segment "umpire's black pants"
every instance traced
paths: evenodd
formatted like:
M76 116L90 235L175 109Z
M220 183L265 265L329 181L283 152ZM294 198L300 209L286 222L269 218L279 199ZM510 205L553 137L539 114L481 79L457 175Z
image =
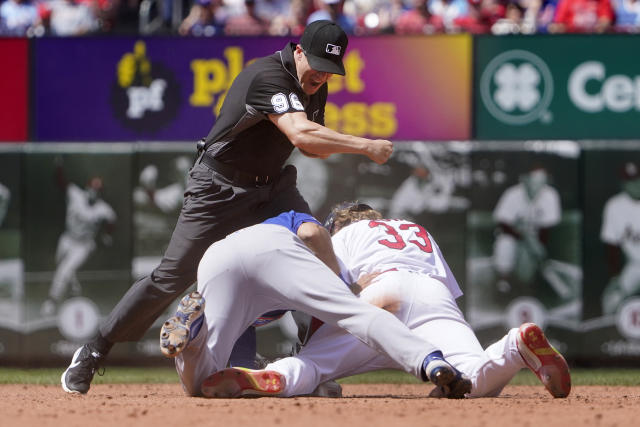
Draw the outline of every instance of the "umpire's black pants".
M150 275L140 279L128 290L111 312L99 329L101 335L112 343L139 340L155 321L177 297L182 295L188 287L196 281L198 263L205 251L212 243L241 228L255 224L286 211L293 210L310 213L310 208L296 188L297 169L289 164L274 182L263 186L240 187L203 163L199 159L190 171L181 213L167 249L160 264Z

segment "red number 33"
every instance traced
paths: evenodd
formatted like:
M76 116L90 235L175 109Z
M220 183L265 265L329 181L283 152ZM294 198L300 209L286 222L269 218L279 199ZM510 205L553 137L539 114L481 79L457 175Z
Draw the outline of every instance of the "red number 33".
M385 222L373 220L369 222L369 228L382 227L386 230L384 231L392 238L378 240L379 243L392 249L402 250L407 245L396 229ZM429 253L433 252L431 243L426 230L421 225L410 223L403 223L398 228L402 230L416 229L413 234L415 238L407 241L415 245L424 252Z

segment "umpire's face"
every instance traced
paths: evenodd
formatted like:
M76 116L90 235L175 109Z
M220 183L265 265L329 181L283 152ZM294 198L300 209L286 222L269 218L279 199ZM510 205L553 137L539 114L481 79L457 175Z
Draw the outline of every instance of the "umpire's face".
M300 45L298 44L294 53L297 73L300 84L304 92L309 95L315 94L323 84L327 82L332 73L317 71L311 68L305 54Z

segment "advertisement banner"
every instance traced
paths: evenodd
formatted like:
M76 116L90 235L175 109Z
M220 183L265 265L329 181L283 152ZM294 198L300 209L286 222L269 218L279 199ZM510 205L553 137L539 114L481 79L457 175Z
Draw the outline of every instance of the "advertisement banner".
M28 134L28 80L29 76L28 43L27 39L0 38L0 61L2 65L0 69L0 113L0 142L5 141L21 142L27 140Z
M582 219L579 192L579 145L571 141L537 142L518 141L501 143L495 142L478 143L472 154L471 206L467 216L467 319L476 332L482 345L486 346L502 338L508 330L527 322L533 322L545 329L554 346L566 356L579 354L582 307L582 272L581 241Z
M584 293L584 357L629 359L636 360L640 354L640 142L601 141L585 143L583 158L583 177L585 212L584 237L585 282Z
M25 358L30 361L45 359L68 361L78 346L93 337L103 316L108 314L131 284L132 233L131 224L131 185L132 155L130 146L115 146L111 144L102 151L66 146L61 150L37 147L27 153L25 161L25 196L23 219L25 224L23 248L25 268L24 344ZM114 357L118 357L127 348L123 346L114 349Z
M534 37L524 36L501 37L483 36L475 37L475 127L477 139L579 139L610 138L631 139L640 136L640 64L633 54L623 54L637 51L638 41L636 36L620 35L538 35Z
M123 38L44 39L35 41L36 137L37 141L89 141L172 140L197 141L209 132L233 79L251 60L280 50L291 40L287 38ZM329 100L326 110L326 124L331 128L350 134L375 138L436 140L469 138L471 125L471 37L467 35L452 36L391 38L352 38L344 59L347 76L333 76L329 86Z

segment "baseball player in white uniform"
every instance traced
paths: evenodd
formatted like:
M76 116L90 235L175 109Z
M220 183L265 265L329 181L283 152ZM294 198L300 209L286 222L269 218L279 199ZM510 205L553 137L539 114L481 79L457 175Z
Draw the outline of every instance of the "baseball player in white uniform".
M405 152L403 157L401 154L398 158L412 168L411 175L405 179L395 192L389 203L389 216L393 218L413 218L424 212L441 213L464 209L470 204L466 198L454 195L459 179L455 178L460 175L460 170L456 167L434 157L439 154L441 158L445 153L441 148L437 147L426 149L422 147L417 148L413 151Z
M72 183L66 183L66 196L67 204L66 213L65 230L59 238L56 253L56 268L49 292L49 297L43 304L41 308L41 315L54 315L57 304L61 302L70 285L79 288L79 283L76 277L76 272L96 247L96 237L103 223L112 224L116 221L116 214L112 207L98 197L103 186L101 178L93 177L89 181L85 190ZM108 243L110 235L105 235Z
M393 314L415 333L442 350L445 359L470 378L472 386L468 397L496 396L521 368L529 366L554 397L566 397L570 391L570 377L568 367L563 357L551 347L540 328L530 323L510 330L503 339L483 350L472 330L465 320L455 301L462 293L457 282L432 236L421 226L408 221L381 219L381 214L366 205L355 204L334 210L334 217L324 224L334 227L333 245L344 274L352 281L378 273L371 283L360 292L360 300L382 308ZM316 331L297 356L281 359L268 365L264 371L251 371L229 368L208 379L209 386L224 395L227 390L242 389L245 395L262 394L268 386L262 378L277 379L282 386L277 396L305 395L325 381L379 369L400 369L400 365L389 357L363 344L334 325L325 324ZM436 386L431 396L442 396L442 390Z
M610 257L610 262L617 264L621 263L619 251L622 251L626 259L626 264L620 269L619 265L611 266L611 272L614 276L604 291L602 301L604 314L613 314L624 299L629 296L636 294L640 291L640 170L636 164L629 162L624 165L623 176L623 191L611 197L604 206L601 239L609 247Z
M547 173L542 167L536 167L520 178L522 182L506 189L500 198L493 214L494 220L499 224L500 232L494 244L494 266L501 279L514 274L522 281L527 282L532 279L540 264L546 257L546 250L545 245L549 228L556 225L560 222L562 213L559 194L554 188L547 184Z
M263 223L242 229L211 245L202 258L198 270L198 292L185 296L179 306L176 316L165 322L161 332L161 349L168 357L177 354L176 367L186 393L193 396L227 397L243 390L222 391L215 387L209 387L209 377L215 380L218 371L225 368L235 342L245 329L264 313L291 309L303 311L339 329L344 329L368 346L383 354L404 370L424 380L428 379L443 389L444 396L459 398L469 391L470 382L442 358L442 353L428 341L412 332L393 315L356 297L345 283L310 250L297 235L302 225L315 223L314 227L320 227L319 223L309 215L290 211ZM266 394L281 392L280 376L268 378L263 377ZM330 244L329 234L325 232L328 246Z

